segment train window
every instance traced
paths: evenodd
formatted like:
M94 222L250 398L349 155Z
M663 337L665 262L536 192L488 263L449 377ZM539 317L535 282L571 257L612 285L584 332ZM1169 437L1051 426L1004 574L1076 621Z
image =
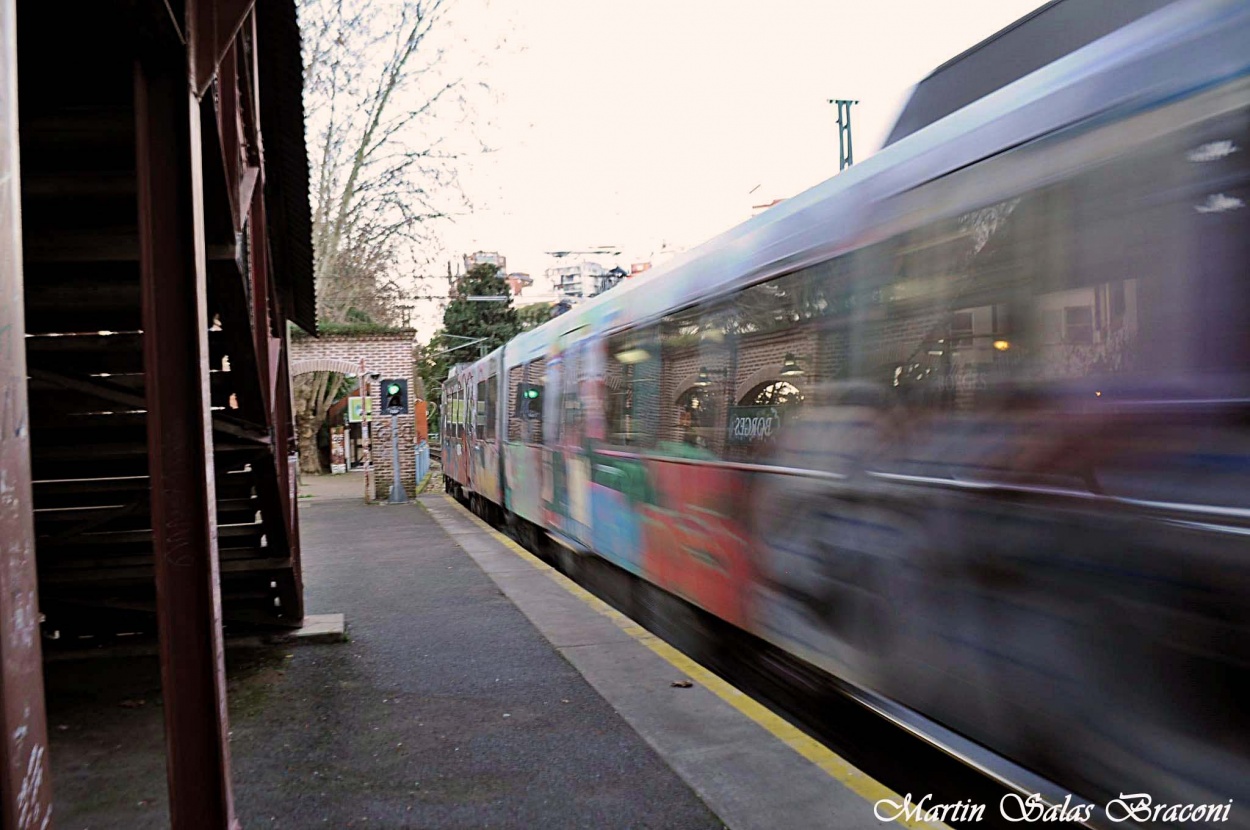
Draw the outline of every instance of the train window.
M802 407L812 394L846 377L848 370L848 319L856 304L852 281L855 254L817 264L741 291L734 299L732 323L737 336L726 340L733 348L734 385L722 429L724 436L723 456L730 460L751 461L767 455L787 424L801 417Z
M543 388L546 362L544 358L540 358L526 365L524 378L518 394L517 410L520 414L522 425L521 433L526 444L541 444L543 440L543 409L544 401Z
M542 442L551 445L559 444L561 423L560 410L563 399L563 373L566 360L564 355L547 365L539 402L543 408L542 415L544 426Z
M1042 314L1060 312L1060 324L1050 322L1048 343L1039 357L1038 372L1047 379L1099 378L1130 373L1146 379L1197 373L1240 374L1248 354L1243 322L1250 311L1250 296L1244 288L1244 264L1250 255L1250 162L1245 151L1250 142L1250 112L1243 110L1194 125L1116 156L1045 192L1055 213L1046 229L1049 248L1036 302Z
M1034 222L1021 198L1015 197L950 217L924 210L930 204L941 204L941 194L922 193L906 206L922 219L915 227L862 253L857 263L857 294L862 295L853 315L853 361L855 378L880 394L882 402L890 400L925 409L971 409L999 380L1016 376L1029 344L1012 311L1020 312L1026 278L1019 240L1029 237ZM1073 316L1074 332L1080 316Z
M588 340L583 340L565 349L563 356L562 394L559 403L560 422L559 434L561 443L568 446L579 446L585 435L584 411L582 397L582 381L586 379Z
M508 415L507 440L511 442L521 441L522 435L522 413L524 409L521 391L523 384L525 367L521 365L509 367L508 373L509 383L509 390L507 399L508 407Z
M605 375L606 397L606 439L609 444L640 447L654 447L660 426L661 392L660 326L652 326L622 332L608 338Z
M496 437L497 403L497 391L498 377L493 373L488 376L485 386L485 401L484 436L486 440L493 441ZM480 424L483 419L479 419Z
M447 414L448 422L448 429L449 433L452 437L456 437L458 433L458 410L456 397L457 391L453 386L449 391L448 398L449 409Z
M720 302L696 306L665 317L661 324L661 383L659 437L661 451L680 455L717 457L723 454L727 441L727 423L735 407L736 381L740 367L734 342L737 338L740 321L730 304Z
M1244 287L1244 263L1250 255L1250 154L1250 117L1245 109L1146 140L1126 122L1075 146L1090 155L1068 178L1009 190L1011 181L1048 164L1049 145L1008 153L900 198L901 214L920 218L912 228L877 247L882 255L863 273L865 286L879 297L856 319L856 377L889 387L908 404L971 411L1018 399L1024 385L1048 395L1152 387L1200 372L1215 376L1242 372L1249 344L1242 323L1250 312L1250 293ZM1004 188L995 199L952 215L943 206L973 201L990 186Z
M462 386L457 389L457 435L463 437L468 433L469 415L467 404L467 388Z
M486 427L488 420L488 412L487 385L486 381L479 381L476 388L475 415L475 437L478 439L485 439L486 435Z
M458 425L457 421L458 417L458 412L456 404L456 396L457 392L454 386L447 387L447 410L445 414L446 424L446 429L449 436L454 438L457 434Z

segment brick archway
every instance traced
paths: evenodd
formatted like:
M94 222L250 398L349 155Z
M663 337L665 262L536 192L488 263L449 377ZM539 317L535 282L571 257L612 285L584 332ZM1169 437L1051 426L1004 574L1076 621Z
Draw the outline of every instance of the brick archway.
M788 380L780 375L784 368L783 364L779 363L764 366L744 379L736 388L734 402L738 406L745 396L763 382ZM791 383L795 388L802 389L802 383Z
M330 358L319 358L315 359L306 359L294 361L291 365L290 372L292 377L313 372L322 371L336 372L349 375L353 375L359 372L359 361Z
M335 372L353 376L358 375L362 359L367 373L376 373L379 378L402 378L409 382L410 413L397 418L401 481L411 494L415 491L416 458L415 453L417 432L415 410L419 399L413 361L414 331L401 329L390 332L364 334L324 333L320 337L292 336L290 373L295 377L315 372ZM392 480L391 417L373 417L369 429L374 474L367 486L372 498L386 499ZM370 389L371 408L374 413L381 412L381 385L373 382Z

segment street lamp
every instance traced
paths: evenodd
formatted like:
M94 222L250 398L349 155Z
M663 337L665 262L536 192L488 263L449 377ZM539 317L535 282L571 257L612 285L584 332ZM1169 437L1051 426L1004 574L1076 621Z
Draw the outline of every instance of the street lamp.
M779 373L781 377L797 377L802 376L806 373L799 364L798 359L793 353L787 353L784 358L782 369Z
M730 373L728 369L709 370L706 366L699 368L697 378L693 385L699 387L704 388L711 385L713 376L723 379L727 379Z

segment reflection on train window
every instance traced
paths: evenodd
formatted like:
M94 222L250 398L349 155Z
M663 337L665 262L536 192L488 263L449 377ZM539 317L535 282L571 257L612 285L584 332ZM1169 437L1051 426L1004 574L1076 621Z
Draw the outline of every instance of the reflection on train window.
M1250 296L1240 264L1250 257L1250 211L1232 207L1208 210L1212 194L1244 200L1250 180L1247 154L1196 152L1209 145L1245 145L1248 117L1244 113L1137 145L1112 135L1091 146L1091 157L1064 180L1030 184L1026 178L1011 195L1011 179L1024 177L1038 148L1010 152L969 172L946 177L899 197L891 207L904 230L866 252L857 275L853 331L853 376L867 388L889 393L878 423L888 431L898 415L924 410L941 418L910 418L908 458L898 458L923 474L970 475L1083 489L1098 488L1077 422L1062 419L1063 412L1101 413L1119 399L1162 401L1181 393L1211 399L1238 393L1226 385L1237 372L1244 381ZM832 423L835 411L815 416Z
M565 351L563 357L563 379L560 399L558 403L560 421L558 432L561 440L565 445L576 446L580 443L583 433L581 389L581 374L583 370L582 347L580 344Z
M509 389L507 399L508 414L507 427L507 440L511 442L521 441L522 431L521 403L520 390L522 385L524 373L524 366L519 365L508 368Z
M468 435L469 419L469 412L467 403L468 399L468 391L467 387L460 387L457 394L458 422L458 435L463 436Z
M653 447L659 432L660 408L660 348L658 327L652 326L619 333L607 339L605 382L607 443L615 445L638 447Z
M517 408L521 423L521 440L527 444L541 444L543 440L543 413L545 371L546 361L544 357L526 364L522 382L518 390Z
M476 390L475 413L475 437L480 440L486 438L486 425L488 420L487 391L487 385L485 381L480 381L477 385Z
M693 386L679 396L676 402L677 440L684 444L692 446L706 446L706 436L719 428L721 421L716 400L704 388Z
M448 432L453 437L459 437L460 433L460 423L461 411L459 397L459 386L454 386L450 388L448 396L448 403L449 409L447 414L448 424Z
M486 383L485 398L485 422L484 435L486 440L492 441L496 439L497 402L497 377L496 373L491 373ZM479 387L479 395L481 395L480 386ZM483 419L479 419L480 424Z
M804 400L800 389L787 381L773 381L759 384L748 392L739 403L743 406L782 406L800 403Z
M825 390L845 379L849 371L849 326L853 313L863 302L853 282L858 253L810 266L740 292L735 300L738 316L738 335L735 341L735 393L725 421L726 440L724 457L737 461L753 461L768 456L787 425L801 418L802 405L811 390Z
M723 453L725 442L725 411L733 394L734 364L734 342L737 336L738 320L731 305L721 301L693 307L665 317L660 326L661 342L660 449L671 454L716 457Z

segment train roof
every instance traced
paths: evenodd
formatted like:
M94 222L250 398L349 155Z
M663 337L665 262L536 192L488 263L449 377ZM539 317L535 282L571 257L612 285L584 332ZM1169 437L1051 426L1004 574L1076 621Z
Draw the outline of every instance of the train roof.
M600 331L640 323L734 288L821 261L863 244L872 228L865 207L1057 129L1111 113L1144 109L1250 72L1250 4L1240 0L1180 0L1109 34L957 110L830 179L733 228L664 265L655 268L512 340L507 347L506 360L510 366L540 357L555 338L591 323Z
M1104 0L1094 3L1083 0L1052 0L941 65L919 82L903 108L884 145L889 146L984 96L1176 0Z

